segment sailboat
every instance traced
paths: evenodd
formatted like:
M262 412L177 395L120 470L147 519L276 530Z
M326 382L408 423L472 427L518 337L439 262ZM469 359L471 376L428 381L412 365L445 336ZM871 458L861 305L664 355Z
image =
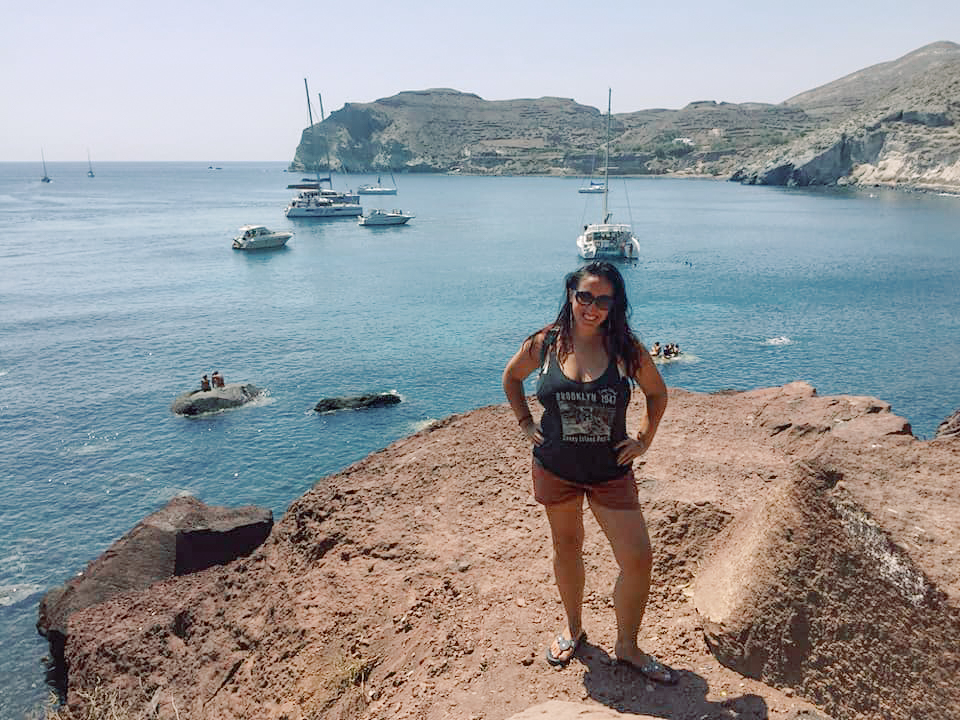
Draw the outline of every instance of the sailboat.
M584 194L599 194L604 192L606 184L605 181L601 181L590 179L587 185L583 185L578 188L578 192ZM593 177L596 167L595 169L596 154L594 157L591 172L591 178Z
M391 172L391 179L393 182L393 187L385 186L381 185L381 178L378 174L376 185L365 184L360 186L358 189L358 194L379 195L396 195L397 193L396 182Z
M41 148L41 153L43 168L43 176L40 182L48 183L52 182L51 178L47 175L47 171L45 163L45 159Z
M316 182L298 185L301 189L284 210L285 216L289 218L311 218L356 217L362 215L362 208L358 202L359 197L353 194L339 193L333 190L330 171L329 150L328 142L327 177L320 177L319 163L316 164ZM314 133L314 126L308 84L305 77L304 83L307 96L308 114L310 122L310 132ZM321 122L323 121L322 100L321 101ZM324 182L328 184L329 188L321 187Z
M582 234L578 236L576 242L579 254L583 259L608 258L638 259L640 250L639 243L629 224L614 224L610 222L612 214L608 209L609 177L609 151L612 90L608 90L608 103L603 190L603 211L602 222L585 226Z
M88 149L88 168L87 176L90 178L94 178L95 176L94 172L92 168L92 163L90 159L90 153Z

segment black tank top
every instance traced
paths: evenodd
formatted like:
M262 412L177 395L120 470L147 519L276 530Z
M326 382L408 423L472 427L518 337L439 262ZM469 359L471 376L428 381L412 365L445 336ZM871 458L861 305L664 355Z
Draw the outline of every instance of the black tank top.
M629 471L630 466L619 466L616 459L617 451L614 446L626 439L626 411L630 398L630 382L620 374L616 361L612 358L603 374L596 380L582 383L571 380L563 373L556 355L555 345L551 343L552 347L541 365L537 387L537 397L544 409L541 424L544 442L533 450L534 455L544 468L565 479L582 484L594 484L614 479Z

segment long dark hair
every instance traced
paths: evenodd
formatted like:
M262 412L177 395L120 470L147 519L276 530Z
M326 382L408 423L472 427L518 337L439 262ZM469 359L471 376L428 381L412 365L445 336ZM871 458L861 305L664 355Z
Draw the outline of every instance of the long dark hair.
M572 337L573 315L571 293L576 292L583 277L588 276L598 277L607 280L613 288L614 303L601 327L604 332L606 348L609 355L624 366L626 376L632 380L641 366L641 355L639 351L639 341L630 327L628 320L630 310L623 277L614 265L606 261L593 261L566 275L564 282L564 294L561 309L555 321L532 335L530 339L545 331L544 340L544 352L549 351L549 345L555 343L560 362L573 351Z

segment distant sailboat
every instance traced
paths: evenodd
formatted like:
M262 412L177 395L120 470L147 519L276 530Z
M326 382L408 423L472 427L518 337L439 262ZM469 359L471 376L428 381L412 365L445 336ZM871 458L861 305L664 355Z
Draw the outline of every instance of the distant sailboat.
M88 171L87 176L90 178L94 178L95 176L94 172L92 168L92 163L90 159L90 154L88 149Z
M358 194L379 195L396 195L397 193L396 182L391 171L391 180L394 182L392 187L382 185L380 176L378 175L376 185L365 184L360 186L358 189Z
M47 168L46 170L45 159L41 148L41 153L43 168L43 176L40 182L47 183L51 183L51 178L47 174Z

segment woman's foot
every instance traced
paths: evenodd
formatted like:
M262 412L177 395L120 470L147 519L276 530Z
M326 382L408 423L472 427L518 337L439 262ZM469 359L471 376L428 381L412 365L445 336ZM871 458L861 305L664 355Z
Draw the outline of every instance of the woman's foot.
M675 685L679 677L677 671L650 655L638 650L634 653L617 653L617 663L624 665L638 672L651 681L666 685Z
M586 632L581 629L574 639L572 633L567 629L556 636L546 651L546 659L549 664L555 666L564 666L568 664L575 654L580 644L586 637Z

